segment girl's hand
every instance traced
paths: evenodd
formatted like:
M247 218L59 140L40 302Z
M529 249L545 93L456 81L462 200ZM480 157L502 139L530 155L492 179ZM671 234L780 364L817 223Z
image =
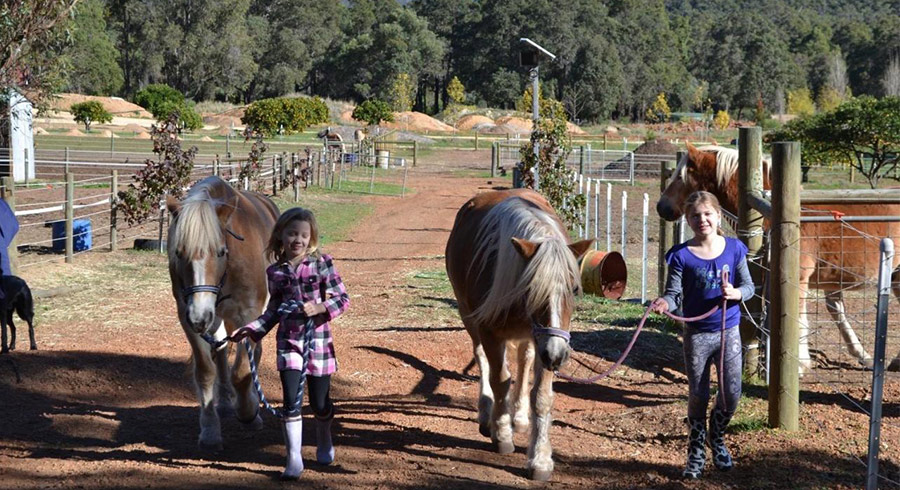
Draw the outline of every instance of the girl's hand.
M722 291L724 299L738 301L742 300L742 295L739 289L734 288L732 284L727 282L723 282L722 287Z
M668 311L668 303L661 297L651 302L650 306L650 310L654 312L662 314Z
M313 317L320 314L324 313L327 311L324 304L317 303L313 301L309 301L303 305L303 310L307 317Z
M255 342L258 342L262 336L260 335L248 325L235 330L229 338L236 343L241 341L245 338L249 338Z

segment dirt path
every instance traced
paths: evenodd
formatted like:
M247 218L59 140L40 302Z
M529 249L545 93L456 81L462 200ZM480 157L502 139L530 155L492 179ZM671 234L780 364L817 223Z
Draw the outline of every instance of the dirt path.
M263 431L247 432L232 418L223 419L224 450L214 456L197 452L197 407L189 380L186 344L175 319L173 302L164 276L165 260L154 255L89 254L74 266L54 265L30 273L29 282L73 268L89 275L93 263L121 260L124 273L148 267L158 272L133 290L112 290L99 284L94 299L68 308L90 308L97 313L92 321L56 319L38 327L39 352L17 351L12 356L24 379L17 385L7 364L0 360L0 488L382 488L386 489L561 488L859 488L865 471L853 457L866 435L866 417L839 396L821 388L806 390L802 437L754 427L731 436L739 464L729 475L712 473L701 482L685 484L678 477L683 460L685 387L681 373L666 372L652 359L646 369L628 369L599 385L583 386L557 382L552 439L557 467L551 484L537 484L524 477L526 435L516 434L517 453L503 457L491 451L490 441L478 434L475 407L477 383L469 364L471 346L453 307L453 294L420 281L443 270L443 249L457 209L473 194L499 184L483 177L463 177L486 167L487 153L457 152L424 159L409 181L417 194L404 198L370 198L376 212L351 233L349 240L329 245L351 295L351 310L335 323L340 370L333 383L339 411L335 428L336 463L328 468L315 465L312 424L306 427L304 454L308 466L299 484L285 484L275 480L283 465L283 444L278 422L267 416ZM898 429L890 425L883 430L885 474L897 476ZM274 402L281 402L269 338L261 372L264 388ZM765 387L746 387L752 400L765 399ZM897 386L889 386L884 399L897 400ZM886 406L886 417L898 417L896 405ZM743 410L759 409L756 402Z

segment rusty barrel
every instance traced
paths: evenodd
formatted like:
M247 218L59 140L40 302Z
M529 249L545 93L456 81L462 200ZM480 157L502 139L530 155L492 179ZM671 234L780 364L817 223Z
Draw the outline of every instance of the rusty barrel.
M588 250L580 260L580 267L582 286L584 292L611 299L618 299L623 295L627 281L627 266L621 254L615 251L607 252Z

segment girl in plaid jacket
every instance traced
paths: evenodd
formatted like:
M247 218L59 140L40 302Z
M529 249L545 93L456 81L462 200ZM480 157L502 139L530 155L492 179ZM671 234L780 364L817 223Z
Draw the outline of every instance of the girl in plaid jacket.
M284 397L284 413L283 424L287 453L287 463L282 479L298 479L303 469L301 455L302 433L301 401L297 395L304 375L311 407L316 419L317 461L321 464L330 464L335 457L331 436L331 426L334 415L334 406L329 394L331 376L337 369L337 365L330 321L346 311L349 305L348 295L330 255L320 253L318 249L319 229L313 213L306 209L297 207L285 211L276 222L266 251L275 262L266 270L270 297L265 311L258 319L232 333L232 340L239 341L247 337L258 343L277 323L277 366L280 373ZM315 326L309 346L308 359L304 365L303 355L307 322L310 318Z

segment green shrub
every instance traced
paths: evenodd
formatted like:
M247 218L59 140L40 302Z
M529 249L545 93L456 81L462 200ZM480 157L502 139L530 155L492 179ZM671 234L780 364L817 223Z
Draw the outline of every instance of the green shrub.
M253 103L246 109L241 121L246 125L266 136L272 136L276 134L290 134L303 131L310 125L323 123L328 121L329 113L328 107L322 99L316 97L312 98L278 98L262 99Z
M91 124L95 122L99 123L112 122L112 114L107 111L100 102L92 100L74 104L70 107L70 111L74 117L74 120L85 125L85 130L90 131Z
M160 122L168 120L172 114L176 114L177 124L179 128L194 130L202 128L202 120L193 107L177 89L164 84L152 84L137 92L134 99L135 103L145 108Z
M378 125L382 121L393 121L393 114L389 105L383 101L375 99L369 99L359 104L354 110L352 116L355 120L363 121L372 126Z

